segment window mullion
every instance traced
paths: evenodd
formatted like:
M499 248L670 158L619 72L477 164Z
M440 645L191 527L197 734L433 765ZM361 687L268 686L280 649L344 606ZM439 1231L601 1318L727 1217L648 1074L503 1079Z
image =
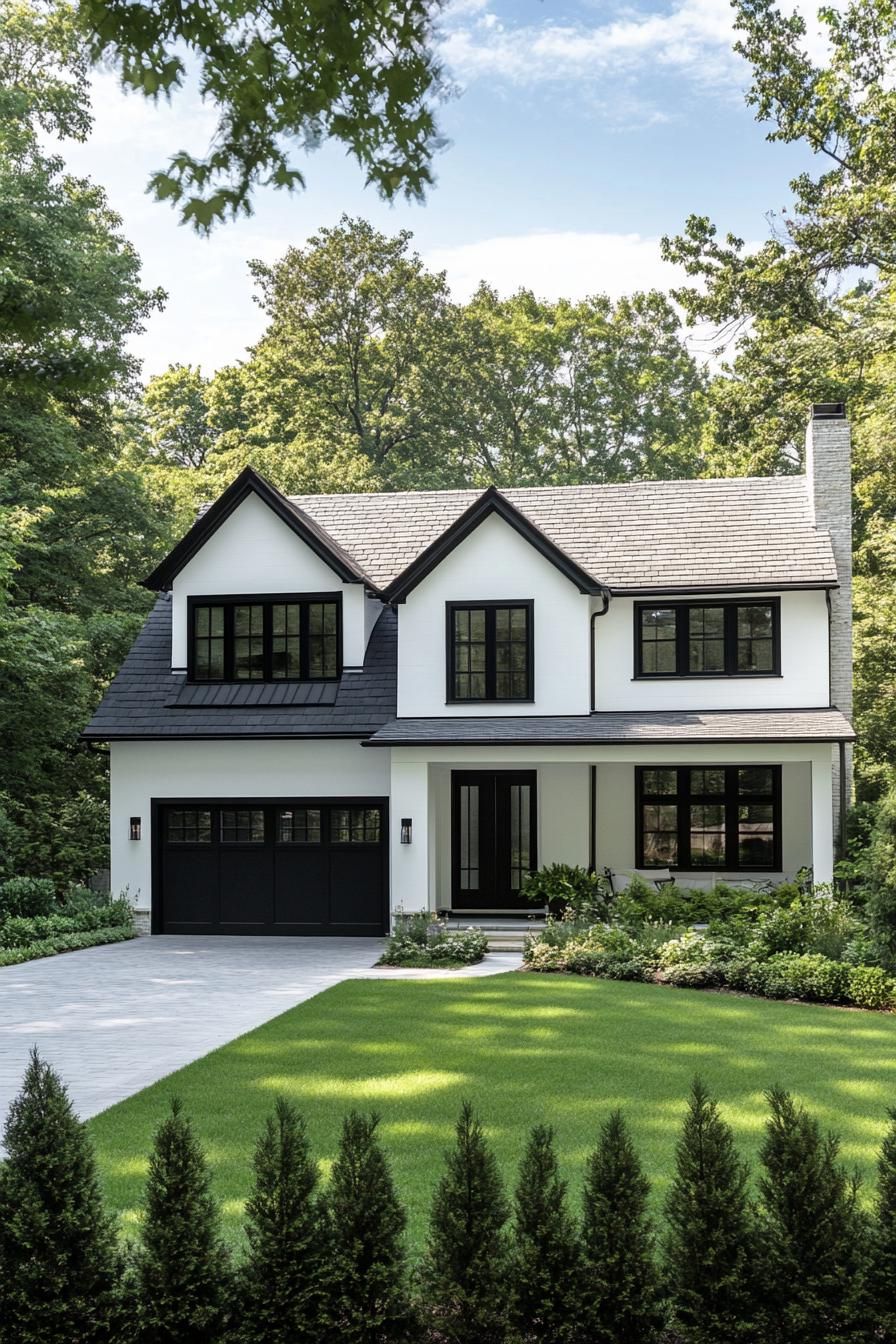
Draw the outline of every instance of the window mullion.
M273 681L273 651L272 647L273 639L272 633L273 623L273 602L262 603L262 633L263 655L263 681L268 682Z
M725 802L726 867L731 868L740 868L739 833L739 767L727 767L725 771Z
M309 604L303 601L299 605L300 664L300 679L305 680L309 679L310 673L310 641L309 637L310 621Z
M676 607L676 675L681 676L687 675L690 670L689 645L690 641L690 608L686 606Z
M690 839L690 804L689 767L677 769L676 775L678 802L678 841L679 859L678 868L690 869L691 864Z
M727 604L724 608L724 669L726 675L735 675L738 669L737 648L737 617L738 609L737 605Z
M223 624L224 632L224 680L235 680L235 647L234 624L234 603L225 603L223 610L224 620Z
M486 688L486 699L493 701L496 697L496 608L487 606L484 610L485 618L485 639L486 643L485 656L486 672L485 676Z

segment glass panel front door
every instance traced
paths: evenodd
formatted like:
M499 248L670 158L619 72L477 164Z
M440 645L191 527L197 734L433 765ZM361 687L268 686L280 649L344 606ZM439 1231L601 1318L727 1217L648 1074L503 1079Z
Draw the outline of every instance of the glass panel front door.
M520 889L527 874L537 866L535 847L536 810L536 772L468 772L454 771L452 775L452 907L459 910L523 909Z

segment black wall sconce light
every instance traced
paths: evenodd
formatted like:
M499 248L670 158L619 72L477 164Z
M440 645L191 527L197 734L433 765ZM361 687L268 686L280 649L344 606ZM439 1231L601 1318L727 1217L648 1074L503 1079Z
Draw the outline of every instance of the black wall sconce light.
M401 818L400 843L403 845L411 844L412 840L412 818Z
M130 840L135 841L140 840L141 836L141 818L138 816L130 818L129 831L129 836Z

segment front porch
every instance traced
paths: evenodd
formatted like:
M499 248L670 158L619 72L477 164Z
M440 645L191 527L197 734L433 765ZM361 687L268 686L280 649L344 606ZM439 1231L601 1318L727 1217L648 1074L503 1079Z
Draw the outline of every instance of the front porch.
M393 747L391 770L392 828L391 909L440 909L465 922L505 924L508 919L528 919L534 912L519 895L520 882L530 869L560 862L625 874L637 869L670 867L683 886L710 886L722 880L784 881L811 867L817 883L833 880L834 818L832 784L837 748L831 742L738 743L714 745L499 747Z

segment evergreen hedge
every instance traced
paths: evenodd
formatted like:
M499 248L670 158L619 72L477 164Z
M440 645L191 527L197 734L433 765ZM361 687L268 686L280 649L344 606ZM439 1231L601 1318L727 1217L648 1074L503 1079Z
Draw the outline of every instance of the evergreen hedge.
M892 1344L896 1337L896 1111L880 1151L877 1199L865 1210L856 1179L841 1165L838 1144L786 1091L772 1089L760 1167L750 1195L749 1174L713 1097L695 1080L677 1150L675 1173L660 1214L648 1212L650 1189L621 1112L604 1122L587 1165L581 1222L570 1211L550 1128L536 1125L522 1157L512 1210L496 1162L471 1105L465 1103L434 1199L428 1245L418 1269L407 1263L404 1216L373 1116L347 1115L332 1172L323 1192L302 1119L286 1101L278 1101L255 1148L255 1184L246 1208L246 1246L234 1268L222 1244L206 1160L188 1119L176 1101L155 1136L137 1245L123 1252L100 1194L90 1143L56 1074L34 1052L4 1132L8 1158L0 1169L0 1344L441 1344L811 1344Z

